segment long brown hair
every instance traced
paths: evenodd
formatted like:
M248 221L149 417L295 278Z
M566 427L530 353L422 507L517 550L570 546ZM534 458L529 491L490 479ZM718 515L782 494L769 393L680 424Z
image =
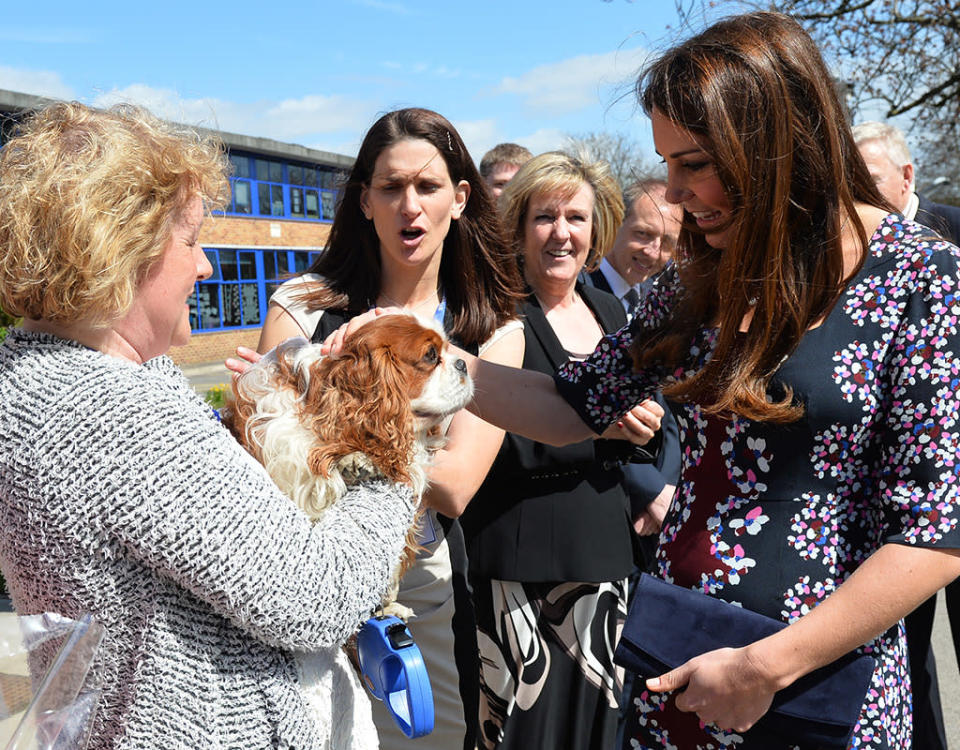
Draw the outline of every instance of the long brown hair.
M492 196L480 176L460 136L446 118L428 109L410 108L393 111L383 116L368 130L344 187L325 251L309 270L325 279L326 287L303 298L312 309L341 309L353 312L365 310L374 305L380 292L382 272L378 238L373 223L363 216L360 203L361 193L369 184L377 159L384 149L401 140L420 139L431 143L442 156L454 184L466 179L471 189L467 204L459 220L453 221L443 244L440 272L440 283L452 320L451 334L464 346L476 345L490 337L497 327L513 317L523 288L515 256L506 249Z
M700 328L720 324L713 356L699 372L663 390L675 400L704 402L709 413L735 413L754 419L785 423L799 418L803 410L787 387L781 400L770 402L766 392L775 371L813 324L829 312L845 285L842 233L846 221L866 248L867 238L854 202L885 206L860 156L831 77L814 42L795 21L782 14L758 12L725 19L664 54L641 74L636 90L647 114L655 109L694 136L702 136L733 209L726 248L712 248L686 211L679 241L678 266L685 292L669 322L659 331L634 343L634 355L639 367L661 360L673 368L687 360L691 341ZM739 339L740 322L753 307L749 330Z

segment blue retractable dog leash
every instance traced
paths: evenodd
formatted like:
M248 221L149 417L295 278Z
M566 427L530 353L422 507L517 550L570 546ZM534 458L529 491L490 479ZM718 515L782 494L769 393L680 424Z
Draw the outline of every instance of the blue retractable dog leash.
M400 729L407 737L414 738L429 734L434 729L434 705L429 677L420 651L403 621L393 616L375 616L365 622L357 635L357 650L362 674L371 693L386 705Z

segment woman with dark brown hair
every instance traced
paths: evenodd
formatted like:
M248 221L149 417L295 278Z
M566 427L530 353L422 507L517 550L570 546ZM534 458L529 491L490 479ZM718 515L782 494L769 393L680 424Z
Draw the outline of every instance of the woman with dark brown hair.
M565 365L554 377L468 361L477 383L474 410L489 422L543 442L564 444L605 430L630 408L661 386L680 427L684 455L682 480L662 528L655 572L663 580L735 603L790 626L742 647L711 650L636 688L629 703L625 748L797 747L797 740L773 744L747 731L767 712L776 692L853 650L875 657L875 668L849 743L855 748L909 748L911 741L911 705L902 616L960 573L958 489L960 308L957 248L892 212L873 184L855 145L827 69L814 43L796 22L781 14L753 13L724 20L667 52L642 74L637 89L668 171L668 199L685 209L676 268L665 273L628 327L602 341L590 359ZM618 420L645 438L651 427L634 415Z
M401 307L441 323L453 341L486 361L519 367L523 354L523 332L515 312L522 288L515 255L505 250L493 201L456 129L442 116L429 110L413 108L386 113L367 132L342 193L326 249L306 275L287 282L272 298L258 348L262 354L288 337L301 335L320 341L344 322L377 306ZM418 740L419 746L449 750L474 747L479 678L473 617L466 585L466 560L462 533L456 520L476 492L497 455L504 432L464 410L455 415L447 428L447 443L436 455L429 473L430 485L423 499L428 509L419 541L424 548L401 582L398 602L414 611L409 627L423 654L431 681L437 712L434 732ZM380 703L373 706L382 748L401 747L407 741Z

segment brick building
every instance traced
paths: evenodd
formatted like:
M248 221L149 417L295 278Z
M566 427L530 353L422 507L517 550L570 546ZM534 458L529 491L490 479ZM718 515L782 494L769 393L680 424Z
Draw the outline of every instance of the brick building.
M191 326L194 332L190 344L170 350L171 357L180 365L223 360L240 344L255 347L270 293L287 275L306 269L326 243L336 203L338 182L354 161L351 157L271 140L212 130L225 143L232 166L230 206L206 219L199 239L215 272L206 282L198 283L191 305ZM0 89L0 145L4 142L23 113L39 107L52 100Z

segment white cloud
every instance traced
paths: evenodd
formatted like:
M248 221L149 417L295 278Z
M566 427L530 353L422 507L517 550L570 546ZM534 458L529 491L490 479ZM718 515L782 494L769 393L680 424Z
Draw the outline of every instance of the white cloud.
M504 77L493 92L500 94L512 94L522 97L527 107L545 114L559 115L582 110L596 105L603 97L601 93L606 90L611 99L617 88L626 85L643 64L649 54L645 49L637 48L592 55L582 55L553 63L537 66L517 77Z
M360 101L351 100L340 96L327 96L312 94L300 98L283 100L266 111L265 117L275 122L281 131L294 135L304 133L323 133L362 128L367 122L372 107Z
M502 141L501 134L494 119L486 119L473 121L453 121L454 125L475 161L478 163L483 154L493 146Z
M566 134L557 129L547 128L541 128L525 136L519 136L515 139L517 143L524 146L529 149L532 153L537 154L548 151L559 150L564 147L566 139Z
M0 88L12 91L39 96L63 99L72 99L75 95L72 88L63 81L59 73L48 71L40 71L24 70L0 65Z
M298 98L279 101L236 102L212 98L183 98L175 90L155 88L141 84L134 84L121 89L115 89L97 96L93 102L94 106L107 106L121 102L141 105L165 119L232 132L282 140L301 139L307 136L345 131L359 132L367 125L375 108L373 104L338 96L308 95Z

